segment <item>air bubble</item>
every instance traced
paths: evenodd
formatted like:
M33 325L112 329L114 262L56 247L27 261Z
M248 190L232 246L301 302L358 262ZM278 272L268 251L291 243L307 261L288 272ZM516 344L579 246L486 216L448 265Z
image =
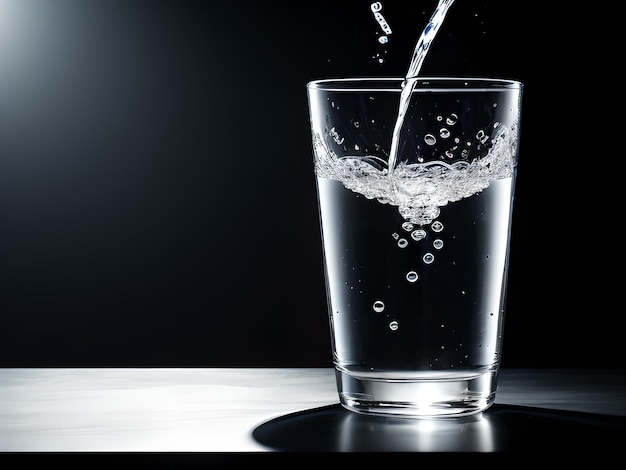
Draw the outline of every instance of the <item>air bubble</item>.
M451 114L450 116L446 118L446 124L450 126L455 125L458 119L458 115L454 114Z
M443 240L439 239L437 239L433 241L433 247L436 249L440 249L442 248L444 243Z
M442 223L439 221L434 221L431 225L431 229L435 232L441 232L443 229L444 228L443 223Z
M379 43L382 44L386 44L388 41L388 37L386 36L382 36L378 38Z
M490 137L482 130L480 130L476 135L476 137L480 142L484 144L488 139Z
M427 236L426 231L422 229L418 229L411 232L411 238L416 241L417 241L421 240Z
M404 248L408 245L408 241L406 239L402 238L401 237L398 241L398 247L403 248Z
M414 226L411 222L404 222L402 225L402 227L405 231L410 232L412 229L413 231Z
M426 253L423 257L423 259L424 263L429 264L433 263L434 259L434 255L431 253Z
M398 322L394 320L389 324L389 328L393 331L394 331L398 330L399 326Z
M343 144L344 140L345 140L339 133L336 129L335 127L332 127L329 132L330 136L332 137L336 144L340 145ZM337 109L339 109L338 106Z
M439 132L440 137L441 137L445 139L449 137L450 135L450 131L446 128L441 128Z
M424 140L427 145L433 145L436 143L436 139L432 134L428 134L424 136Z
M385 308L384 302L380 301L381 300L376 300L373 304L372 309L377 313L381 313Z
M419 276L417 272L415 271L410 271L406 274L406 278L408 282L415 283L419 278Z

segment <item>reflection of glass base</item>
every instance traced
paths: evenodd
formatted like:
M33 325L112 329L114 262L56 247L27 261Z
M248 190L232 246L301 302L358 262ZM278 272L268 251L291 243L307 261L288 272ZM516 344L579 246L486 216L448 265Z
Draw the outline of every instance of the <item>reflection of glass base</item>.
M356 376L336 369L337 386L341 404L349 410L364 414L412 418L427 417L449 417L475 414L489 408L495 401L497 382L497 371L484 372L474 375L464 375L456 377L442 377L422 379L403 380Z

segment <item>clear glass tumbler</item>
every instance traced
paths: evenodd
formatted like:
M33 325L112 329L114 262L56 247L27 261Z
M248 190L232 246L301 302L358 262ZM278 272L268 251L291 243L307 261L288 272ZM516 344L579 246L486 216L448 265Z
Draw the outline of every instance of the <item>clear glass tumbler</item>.
M511 222L518 157L522 83L512 80L477 78L427 78L417 80L408 94L404 78L364 78L316 80L307 84L332 348L340 403L347 409L360 413L408 417L443 417L475 414L494 404L501 361Z

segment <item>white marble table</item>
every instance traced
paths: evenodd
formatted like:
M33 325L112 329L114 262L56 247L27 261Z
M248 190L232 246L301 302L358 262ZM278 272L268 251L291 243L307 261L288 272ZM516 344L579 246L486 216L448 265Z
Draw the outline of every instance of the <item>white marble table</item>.
M333 370L329 368L9 368L0 370L0 453L73 452L199 452L203 453L264 452L289 449L290 444L280 445L280 439L290 441L300 431L310 451L319 440L319 450L363 450L353 443L345 444L346 432L366 440L367 436L358 426L366 426L370 431L375 427L388 434L401 432L411 443L398 448L397 440L388 450L449 450L444 444L423 446L425 432L451 433L450 428L437 431L407 430L380 419L355 415L338 407ZM624 370L579 370L503 369L501 373L496 406L513 405L516 415L507 409L506 419L499 418L479 424L475 421L453 429L454 435L465 437L473 432L476 436L469 450L499 450L493 434L500 439L502 428L512 423L537 422L546 413L533 415L536 420L523 420L524 410L567 411L598 418L604 433L611 425L621 436L626 428L626 383ZM590 423L568 415L548 422L574 420L583 427ZM282 423L281 418L297 412L306 413L302 417ZM458 440L446 445L466 451L468 445ZM313 431L326 425L330 431L321 438ZM489 438L483 440L485 426L490 427ZM611 416L616 420L603 426Z

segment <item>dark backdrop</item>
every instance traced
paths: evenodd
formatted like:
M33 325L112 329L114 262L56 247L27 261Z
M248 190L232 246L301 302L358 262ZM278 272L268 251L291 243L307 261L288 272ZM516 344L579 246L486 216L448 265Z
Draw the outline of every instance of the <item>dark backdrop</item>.
M380 30L366 1L36 0L0 0L0 366L331 366L331 357L305 86L311 79L358 75L403 76L417 40L437 1L383 1L383 12L393 30L386 47L376 42ZM513 227L503 366L566 367L620 364L616 332L598 310L587 307L596 248L583 239L595 228L580 217L585 194L555 166L576 154L575 144L585 132L583 86L574 101L556 85L575 70L578 24L532 6L539 2L457 0L424 62L423 75L458 75L514 78L525 82L521 154ZM567 140L560 129L567 122Z

